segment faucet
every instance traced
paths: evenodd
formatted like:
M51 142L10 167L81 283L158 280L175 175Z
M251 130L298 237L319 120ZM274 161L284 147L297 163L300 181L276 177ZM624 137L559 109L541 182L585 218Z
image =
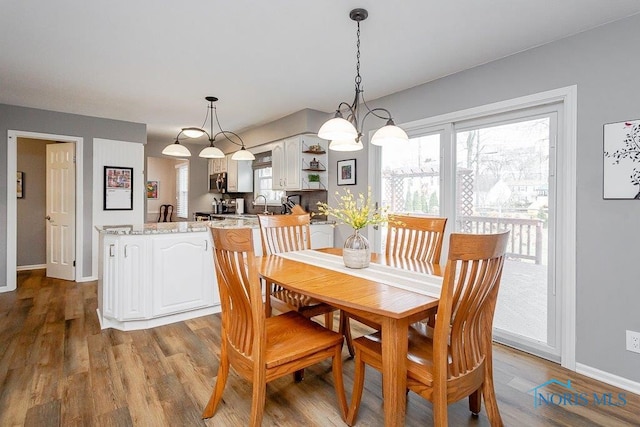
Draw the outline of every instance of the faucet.
M261 194L257 196L252 203L254 207L257 203L257 200L262 197L264 200L264 210L263 214L268 214L270 213L267 208L267 201L266 196L265 196Z

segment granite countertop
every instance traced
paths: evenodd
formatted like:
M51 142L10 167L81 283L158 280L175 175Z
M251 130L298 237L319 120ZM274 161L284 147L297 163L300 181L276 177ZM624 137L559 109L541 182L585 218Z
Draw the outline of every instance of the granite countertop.
M214 227L230 228L234 227L247 228L260 228L256 217L245 217L241 218L232 218L210 221L202 221L182 222L150 223L131 225L115 225L95 226L99 233L115 235L140 235L163 234L199 232L207 231L209 226Z

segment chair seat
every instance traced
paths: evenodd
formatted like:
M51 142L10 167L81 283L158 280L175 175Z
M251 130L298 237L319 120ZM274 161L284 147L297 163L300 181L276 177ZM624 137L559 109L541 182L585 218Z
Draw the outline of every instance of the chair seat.
M266 318L265 323L267 339L265 362L268 369L273 368L309 355L344 341L342 335L329 330L294 311L291 311L280 315Z
M409 336L407 372L408 377L413 378L429 386L433 385L433 343L431 338L418 331L413 327L409 327ZM354 345L370 356L372 355L379 359L381 352L381 332L376 333L360 337L354 340ZM451 361L451 355L449 350L449 361Z

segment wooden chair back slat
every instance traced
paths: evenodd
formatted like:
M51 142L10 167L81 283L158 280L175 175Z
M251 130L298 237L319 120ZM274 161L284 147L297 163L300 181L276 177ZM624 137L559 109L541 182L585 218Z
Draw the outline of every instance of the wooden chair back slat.
M420 217L405 215L393 214L389 216L389 225L386 243L385 253L389 255L425 261L432 263L439 263L441 255L444 234L447 218Z
M268 254L273 254L299 250L310 249L310 217L308 213L302 214L280 215L258 215L262 238L263 253Z
M265 314L262 305L262 299L260 285L256 272L251 229L228 229L210 228L214 246L214 256L222 309L222 325L226 332L229 344L240 353L252 358L254 345L262 338Z
M483 346L482 334L491 334L491 328L509 232L491 235L451 234L449 252L435 328L435 336L449 337L443 340L434 339L434 345L444 346L449 345L448 378L461 376L477 368L485 360L486 350Z

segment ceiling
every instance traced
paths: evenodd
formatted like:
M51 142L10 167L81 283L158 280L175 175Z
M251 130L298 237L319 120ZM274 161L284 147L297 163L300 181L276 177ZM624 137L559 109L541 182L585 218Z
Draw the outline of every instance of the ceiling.
M356 0L301 1L297 0L246 1L200 0L175 1L161 0L111 0L3 1L0 16L0 103L145 123L150 143L170 143L182 126L202 126L206 112L205 95L218 96L217 111L224 129L239 132L306 108L332 112L340 100L351 101L354 93L356 25L348 16L351 9L361 6L369 11L369 18L361 24L361 72L366 99L370 100L581 32L640 12L639 0L414 0L392 1Z

